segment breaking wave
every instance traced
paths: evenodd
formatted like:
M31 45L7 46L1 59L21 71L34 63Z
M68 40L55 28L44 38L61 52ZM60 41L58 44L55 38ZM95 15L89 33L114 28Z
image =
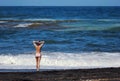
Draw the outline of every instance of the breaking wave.
M6 21L0 21L0 24L8 22Z
M42 23L22 23L24 24L19 24L13 27L34 27L42 25Z
M94 68L111 67L120 67L120 63L119 63L120 61L119 56L120 58L120 53L115 53L99 52L83 53L71 53L55 52L43 52L43 54L41 62L41 68L44 69L68 69L89 68ZM35 59L34 54L20 54L18 55L0 55L0 69L22 69L20 68L25 69L35 69Z

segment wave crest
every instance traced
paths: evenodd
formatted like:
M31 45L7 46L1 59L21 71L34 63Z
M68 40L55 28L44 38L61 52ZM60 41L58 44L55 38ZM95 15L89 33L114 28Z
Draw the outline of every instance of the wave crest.
M26 23L22 24L19 24L13 27L36 27L44 24L42 23Z

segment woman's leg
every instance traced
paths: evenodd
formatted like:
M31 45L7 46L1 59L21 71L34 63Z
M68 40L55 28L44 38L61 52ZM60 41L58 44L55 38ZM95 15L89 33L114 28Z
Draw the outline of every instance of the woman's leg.
M36 69L38 72L38 57L36 57Z
M40 65L41 57L42 56L38 57L38 69L40 69Z
M36 57L36 68L38 72L40 67L41 56L40 57Z

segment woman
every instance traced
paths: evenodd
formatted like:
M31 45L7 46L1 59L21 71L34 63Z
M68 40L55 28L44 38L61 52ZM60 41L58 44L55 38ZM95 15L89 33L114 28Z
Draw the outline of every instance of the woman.
M39 71L41 58L42 57L41 50L42 47L44 43L44 41L33 41L33 43L36 49L36 56L35 54L36 62L36 67L37 71Z

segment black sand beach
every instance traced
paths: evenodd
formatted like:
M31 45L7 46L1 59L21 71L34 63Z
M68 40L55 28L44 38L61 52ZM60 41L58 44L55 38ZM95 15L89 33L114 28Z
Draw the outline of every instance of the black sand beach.
M0 72L0 81L120 81L120 68L99 68L95 69L81 69L65 70L57 70L49 71L33 72Z

